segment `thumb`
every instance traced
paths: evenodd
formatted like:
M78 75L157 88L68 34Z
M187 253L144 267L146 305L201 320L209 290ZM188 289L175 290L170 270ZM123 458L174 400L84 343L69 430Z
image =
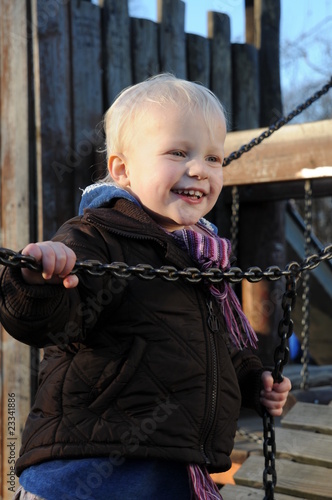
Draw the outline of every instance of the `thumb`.
M271 392L273 387L273 382L274 384L273 378L271 372L267 371L264 371L262 375L262 381L263 387L266 392Z

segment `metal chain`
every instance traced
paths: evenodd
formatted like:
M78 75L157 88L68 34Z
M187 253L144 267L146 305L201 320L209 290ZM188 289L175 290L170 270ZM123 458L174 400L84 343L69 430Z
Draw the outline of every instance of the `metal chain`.
M302 328L301 333L301 349L302 353L301 360L302 365L301 374L301 381L300 388L305 391L308 387L309 373L308 364L309 366L309 344L310 322L310 275L308 271L304 271L303 276L302 311L302 317L301 324ZM304 186L305 190L304 203L304 222L305 228L304 233L305 243L304 248L306 257L310 256L312 233L312 189L311 182L307 180Z
M148 264L139 264L132 266L122 262L105 263L95 260L77 261L73 269L71 274L76 274L80 272L86 272L94 276L101 276L106 274L110 274L119 278L125 279L135 276L142 279L149 280L159 277L167 281L175 281L182 279L192 283L200 283L203 279L215 284L224 281L232 283L239 283L244 279L252 283L258 282L264 279L271 281L276 281L283 277L298 276L306 270L312 270L319 266L321 262L332 259L332 244L330 244L317 253L309 256L299 263L294 261L287 265L283 271L277 266L270 266L264 271L260 268L256 266L250 267L245 271L238 267L230 267L226 272L218 268L211 268L205 271L192 267L181 269L171 266L163 266L159 268L155 268ZM33 257L21 254L9 249L4 248L0 248L0 264L9 267L29 268L30 270L41 271L41 266Z
M274 355L274 361L275 365L272 374L274 382L280 383L283 379L282 370L287 363L289 358L289 353L288 340L293 332L293 322L291 318L291 313L295 305L296 297L296 277L293 273L286 278L286 289L284 293L282 301L283 317L279 323L278 330L278 334L280 338L280 344L276 349ZM265 461L265 465L263 473L263 482L265 489L265 493L264 500L274 500L274 492L277 481L277 475L275 465L276 452L275 429L274 417L269 414L265 409L263 416L263 427L264 433L263 450ZM291 263L288 267L292 268L295 263Z
M303 103L298 106L285 117L279 119L260 135L256 138L253 139L248 143L240 147L239 150L233 152L228 156L224 159L223 166L224 167L228 166L232 161L237 159L241 157L245 153L251 150L255 146L259 145L261 142L269 137L276 131L286 124L306 109L323 95L327 93L332 86L332 77L328 83L323 86L320 90L316 92Z
M237 186L232 186L232 192L231 215L231 226L230 230L231 234L231 240L232 252L236 257L237 253L238 244L239 226L239 207L240 209L239 200L239 191Z

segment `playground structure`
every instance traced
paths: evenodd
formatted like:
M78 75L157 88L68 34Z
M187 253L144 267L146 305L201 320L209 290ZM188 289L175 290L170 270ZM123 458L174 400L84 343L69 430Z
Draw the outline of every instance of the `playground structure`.
M262 133L261 127L270 123L281 106L278 57L278 29L265 33L266 25L278 27L279 1L246 1L247 44L231 44L229 18L221 13L209 13L209 39L184 33L184 4L179 0L161 1L159 23L138 19L129 19L127 2L116 0L104 1L101 7L87 1L73 2L55 2L47 8L40 1L15 3L3 0L0 7L1 43L1 247L20 249L30 240L49 238L63 221L75 214L81 187L91 183L92 176L98 174L104 166L99 150L102 140L99 124L104 110L122 88L159 71L173 71L177 76L200 81L212 89L232 112L233 122L238 131L229 133L226 145L226 156ZM237 186L240 206L246 203L246 210L240 214L239 261L244 269L254 264L264 268L272 264L282 267L284 257L273 252L276 243L284 242L286 230L282 223L280 200L304 196L304 182L310 179L314 197L332 193L331 120L302 125L288 125L225 169L225 188L223 197L212 216L217 224L228 230L233 187ZM10 394L15 394L15 453L17 458L21 431L36 388L39 359L39 352L17 343L2 330L1 335L1 405L3 417L1 425L2 452L1 457L2 499L11 498L7 479L10 469L8 443L8 407ZM269 346L263 354L270 358L278 340L274 335L276 321L280 319L281 309L276 306L274 314L254 317L260 297L272 296L276 283L262 280L258 283L243 283L244 308L251 321L260 325L259 333ZM259 229L251 224L258 208L261 226L274 222L267 248L262 249L255 246L246 258L245 240L259 240ZM261 481L264 462L258 467Z

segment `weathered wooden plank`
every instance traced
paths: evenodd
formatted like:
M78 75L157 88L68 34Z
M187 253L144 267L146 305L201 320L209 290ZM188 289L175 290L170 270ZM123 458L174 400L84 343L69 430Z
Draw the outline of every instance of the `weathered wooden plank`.
M332 469L332 436L328 436L320 433L277 427L276 432L277 454L282 458L287 458L298 462L321 466Z
M68 174L73 177L73 195L75 199L74 214L76 214L81 196L79 188L83 188L94 181L96 176L96 165L98 156L97 149L103 147L104 138L101 132L101 122L103 111L102 80L102 52L100 31L101 11L99 7L88 2L70 2L71 16L72 77L73 113L72 119L73 127L73 145L71 149L72 165L71 170L64 169L63 176L66 183Z
M28 243L30 236L30 219L29 178L30 161L29 136L29 115L33 101L29 86L29 64L28 60L31 44L27 23L27 1L13 2L9 0L2 0L0 4L0 93L1 97L0 118L0 201L1 205L0 230L0 245L18 250ZM0 327L0 444L0 498L7 500L11 499L18 483L14 473L14 462L18 457L21 441L21 433L30 405L30 350L28 346L18 343Z
M264 490L262 489L245 487L236 485L225 485L220 491L224 500L262 500L264 497ZM277 500L297 500L300 498L288 495L278 494Z
M41 0L34 0L33 24L36 28L36 40L34 54L34 66L36 113L36 125L38 132L36 140L39 195L37 201L39 212L39 239L49 239L63 222L72 216L74 211L73 182L73 176L62 177L63 169L73 170L73 159L69 153L72 146L71 99L71 89L70 30L69 7L67 2L57 3L55 11L51 10L51 4L46 4Z
M332 388L332 365L323 365L319 366L313 365L309 365L309 375L308 384L309 388L325 386L329 384ZM283 374L290 378L292 385L292 391L300 388L302 380L302 373L301 375L302 368L302 364L291 364L285 366Z
M282 104L279 55L280 49L280 15L281 9L280 4L280 0L255 0L254 5L254 17L260 19L256 26L256 42L259 49L260 85L260 126L264 126L273 122L282 116Z
M246 43L253 45L257 47L256 32L257 27L257 23L255 21L255 15L254 4L257 3L253 0L245 0L245 14L246 26L245 30L246 38Z
M332 499L332 478L331 469L289 461L290 460L278 459L276 461L277 483L275 488L275 492L300 497L301 499L322 500ZM264 467L264 457L251 455L244 463L234 476L235 484L257 488L260 488L262 484L262 474Z
M224 169L224 186L239 185L299 180L303 179L312 179L332 176L332 155L331 140L332 120L325 120L302 124L286 125L260 144L247 153L243 155ZM231 152L236 151L242 146L261 134L266 129L232 132L226 136L225 150L226 158Z
M225 107L226 111L230 118L232 117L232 76L231 53L230 28L230 18L225 14L214 12L208 12L208 35L210 39L211 47L211 75L210 88L217 96Z
M133 82L136 83L140 82L160 72L159 57L159 25L150 20L144 19L131 18L132 48L133 74Z
M260 105L259 100L260 96L259 87L259 68L258 51L256 47L248 44L232 44L231 48L232 60L232 90L233 94L232 111L232 130L254 129L259 127L259 123Z
M224 106L228 123L228 131L232 126L232 76L230 26L230 19L227 15L216 12L208 12L208 33L210 44L210 82L209 87L216 95ZM226 207L224 202L223 195L218 200L212 211L208 216L216 225L220 230L222 227L223 235L227 236L229 232L230 214L230 207Z
M285 427L295 429L303 429L324 434L332 434L332 408L327 405L318 405L309 403L297 402L282 420L282 426Z
M104 55L104 63L106 94L106 100L105 107L109 107L117 95L126 87L132 84L132 76L131 43L130 22L128 8L128 2L121 0L104 0L103 12L102 15Z
M301 390L293 390L292 395L296 401L310 403L325 405L329 403L332 399L332 386L332 385ZM310 379L310 374L309 377Z
M210 62L210 40L204 37L194 34L186 34L187 46L187 54L188 60L187 62L188 80L199 82L209 88L210 83L210 73L211 69Z
M185 3L181 0L158 0L158 20L160 24L160 63L161 71L173 73L179 78L187 79L186 58L186 45L184 25L185 19Z

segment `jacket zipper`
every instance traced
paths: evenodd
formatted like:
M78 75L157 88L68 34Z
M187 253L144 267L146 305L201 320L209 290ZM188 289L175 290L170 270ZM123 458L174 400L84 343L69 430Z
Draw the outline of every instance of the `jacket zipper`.
M211 369L212 381L212 385L209 416L206 424L202 438L202 443L200 447L202 454L207 465L211 463L206 452L206 448L207 440L215 419L217 402L218 380L217 348L216 347L215 336L220 330L220 324L218 319L214 312L212 299L210 297L206 302L208 313L207 323L209 328L209 342L211 350L211 355L212 365Z

